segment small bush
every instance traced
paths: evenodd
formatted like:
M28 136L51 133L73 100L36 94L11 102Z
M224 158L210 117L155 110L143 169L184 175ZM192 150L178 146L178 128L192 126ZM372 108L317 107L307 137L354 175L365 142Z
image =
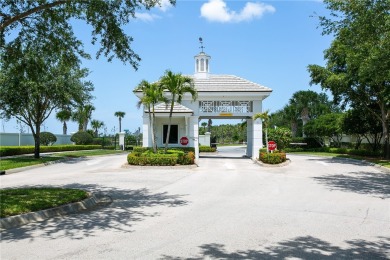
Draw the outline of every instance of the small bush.
M96 138L93 138L93 140L92 144L96 145L100 145L104 147L107 146L112 146L112 138L107 137L105 138L100 137Z
M187 152L182 150L190 150L192 149L170 148L165 154L163 148L159 148L157 153L153 152L152 148L140 147L134 147L133 152L128 155L128 163L131 165L144 165L163 166L170 165L172 166L178 164L185 165L189 165L194 163L195 155L192 151Z
M260 161L267 164L278 164L282 163L286 161L286 153L278 152L271 153L267 153L261 152L260 155Z
M50 145L54 144L57 140L57 138L53 133L47 132L41 132L40 135L40 144L43 145L47 146Z
M92 144L93 142L93 138L88 132L80 131L71 136L71 141L75 143L77 144L75 145L85 145Z
M216 152L216 148L215 147L203 146L199 146L199 152Z
M133 152L128 155L127 159L129 164L132 165L138 165L145 166L143 165L162 166L174 166L177 162L178 158L176 154L155 154L146 156L138 153Z
M84 150L90 150L101 149L101 145L56 145L54 146L42 146L40 147L40 151L41 153L50 152L73 151ZM10 156L26 154L33 154L34 152L34 146L3 146L1 147L0 148L0 157L6 156Z

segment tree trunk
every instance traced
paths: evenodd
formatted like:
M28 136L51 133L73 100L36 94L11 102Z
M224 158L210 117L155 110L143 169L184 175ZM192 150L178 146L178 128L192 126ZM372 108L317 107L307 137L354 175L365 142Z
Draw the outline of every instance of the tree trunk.
M121 132L121 119L123 118L119 117L119 132Z
M292 137L296 137L297 135L297 131L298 125L297 127L297 122L293 121L291 121L291 127Z
M173 95L172 98L171 107L169 117L169 122L167 132L166 140L165 144L165 148L164 152L167 153L168 146L169 142L170 133L171 123L173 111L174 105L175 95Z
M40 157L40 124L37 124L35 127L35 134L33 133L35 145L34 150L34 158L39 159Z
M67 133L67 125L65 120L63 123L63 135L66 135Z
M390 140L389 133L389 124L388 111L387 111L384 103L382 102L380 102L379 107L380 105L381 115L381 119L383 131L382 137L384 138L383 155L386 160L390 159L390 147L389 138Z

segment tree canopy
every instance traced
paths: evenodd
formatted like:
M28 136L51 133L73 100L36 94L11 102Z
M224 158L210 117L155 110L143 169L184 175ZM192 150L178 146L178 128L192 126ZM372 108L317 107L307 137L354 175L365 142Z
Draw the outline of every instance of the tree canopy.
M63 49L59 52L52 52L49 48L45 48L49 42L32 40L27 42L20 42L18 46L12 53L0 52L0 106L1 116L5 118L14 117L29 126L33 134L35 141L35 157L39 158L39 147L40 127L45 120L49 117L53 110L62 108L74 104L78 101L90 96L90 93L93 89L92 84L84 79L88 74L88 70L80 68L80 61L70 53L68 49Z
M325 0L324 3L331 12L331 18L320 17L320 24L323 28L323 34L333 34L335 38L330 46L325 52L326 66L308 65L312 84L320 84L323 89L330 90L334 97L334 101L345 106L350 105L362 108L361 113L369 113L382 123L383 135L385 139L385 157L390 158L389 136L390 102L390 0L351 0L347 1ZM375 104L378 109L372 109L371 104Z
M100 47L96 55L98 57L102 55L106 56L110 62L115 57L137 69L139 65L140 58L131 48L132 37L125 34L122 27L135 17L135 10L144 8L148 10L156 6L161 5L162 0L135 0L131 1L123 0L112 1L98 0L55 0L25 1L5 0L0 2L0 49L9 53L21 42L29 41L34 38L46 39L52 43L50 50L55 51L65 46L82 56L87 57L88 55L82 51L82 43L75 37L72 26L72 20L81 20L92 26L91 41L94 45L99 41ZM175 0L170 0L171 5L175 5ZM42 38L42 34L45 34L46 38Z

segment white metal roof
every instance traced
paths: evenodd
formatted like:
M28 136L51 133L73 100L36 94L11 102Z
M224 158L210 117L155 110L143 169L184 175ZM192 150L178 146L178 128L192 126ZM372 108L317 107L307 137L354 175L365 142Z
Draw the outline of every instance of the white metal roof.
M193 77L195 87L198 92L272 92L272 89L250 81L234 75L223 75L209 74L207 78L197 78L192 75L188 77Z
M193 113L193 110L183 105L176 102L174 104L173 113ZM155 111L155 113L169 113L170 111L170 103L166 104L167 103L159 103L154 107ZM145 112L148 112L146 109Z

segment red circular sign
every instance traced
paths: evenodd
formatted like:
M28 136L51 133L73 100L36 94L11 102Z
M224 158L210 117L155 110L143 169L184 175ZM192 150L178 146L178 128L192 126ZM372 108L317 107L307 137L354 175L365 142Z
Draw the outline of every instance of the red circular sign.
M188 138L184 136L184 138L183 136L180 140L180 144L183 145L187 145L189 143L189 139Z
M277 145L275 141L269 141L268 144L268 150L272 151L276 149Z

